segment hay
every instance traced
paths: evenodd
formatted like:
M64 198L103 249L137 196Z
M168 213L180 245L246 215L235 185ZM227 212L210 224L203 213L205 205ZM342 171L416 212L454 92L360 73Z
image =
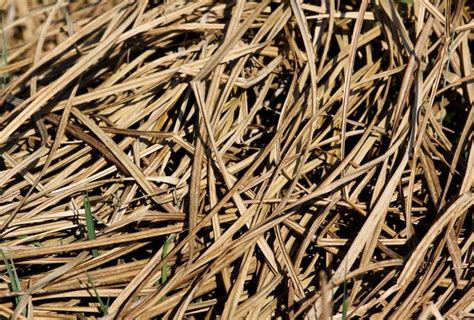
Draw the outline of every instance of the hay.
M0 315L7 318L63 319L108 318L268 319L273 318L343 319L369 316L398 319L440 317L462 318L472 316L472 280L468 269L473 239L471 227L474 169L474 88L472 68L472 8L462 1L280 1L91 1L6 1L2 4L0 147L0 216L1 252Z

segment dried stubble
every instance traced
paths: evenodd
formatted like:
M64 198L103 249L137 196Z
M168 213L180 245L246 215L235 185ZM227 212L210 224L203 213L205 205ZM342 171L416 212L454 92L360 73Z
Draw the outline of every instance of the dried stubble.
M472 8L467 2L437 1L297 1L103 1L28 1L1 1L0 118L0 223L3 281L0 285L0 316L10 318L162 318L181 317L203 319L330 318L368 317L401 319L439 317L463 318L472 316L472 280L468 269L473 239L471 227L474 174L474 91L472 60Z

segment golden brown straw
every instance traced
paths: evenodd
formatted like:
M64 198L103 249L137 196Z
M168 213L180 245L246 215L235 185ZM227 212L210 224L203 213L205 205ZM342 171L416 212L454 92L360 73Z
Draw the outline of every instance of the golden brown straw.
M229 1L2 0L0 23L0 318L13 319L386 319L474 319L472 274L474 153L473 9L469 1L425 0L303 1L299 0Z

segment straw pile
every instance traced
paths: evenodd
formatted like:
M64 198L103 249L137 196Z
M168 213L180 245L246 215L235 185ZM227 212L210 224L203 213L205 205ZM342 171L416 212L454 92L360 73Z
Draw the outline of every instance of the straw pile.
M2 3L0 147L0 220L1 248L0 315L6 318L52 319L121 318L256 319L377 317L398 319L439 317L472 318L473 285L469 269L473 237L471 226L474 155L472 127L474 122L474 81L472 62L472 9L463 1L268 1L98 1L94 0L70 1L7 0Z

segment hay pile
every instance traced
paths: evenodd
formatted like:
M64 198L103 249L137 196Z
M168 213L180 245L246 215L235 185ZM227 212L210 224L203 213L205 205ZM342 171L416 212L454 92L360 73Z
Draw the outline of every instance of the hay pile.
M471 231L474 169L473 124L474 80L472 62L473 29L472 10L464 1L240 1L70 1L8 0L2 2L0 88L0 218L1 250L0 315L7 318L52 319L121 318L256 319L377 317L399 319L445 315L453 319L472 316L473 285L469 268L474 237Z

